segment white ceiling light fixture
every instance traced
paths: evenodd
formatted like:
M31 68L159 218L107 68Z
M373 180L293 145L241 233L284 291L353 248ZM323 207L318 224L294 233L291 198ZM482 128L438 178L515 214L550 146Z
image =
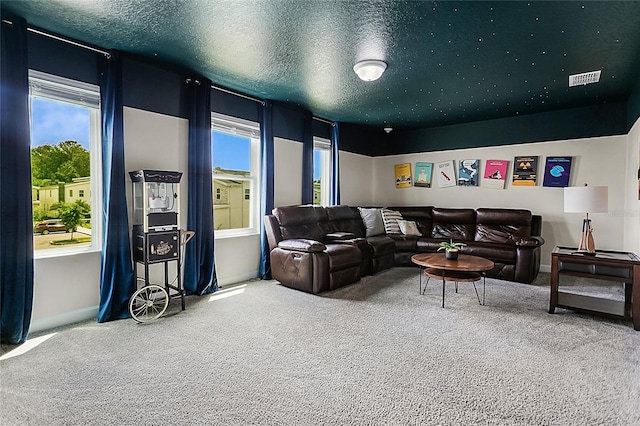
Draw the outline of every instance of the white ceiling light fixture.
M391 127L384 127L383 130L388 134L392 132L393 130L393 128Z
M380 60L363 60L354 65L353 69L360 79L364 81L374 81L380 78L386 69L388 64Z

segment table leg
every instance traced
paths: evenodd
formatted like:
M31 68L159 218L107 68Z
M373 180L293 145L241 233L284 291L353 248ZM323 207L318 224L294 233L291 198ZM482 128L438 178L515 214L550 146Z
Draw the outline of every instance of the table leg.
M445 302L445 272L443 269L442 286L442 308L444 308Z
M632 317L633 327L635 331L640 331L640 265L635 265L633 269L633 279L631 295L632 311Z
M422 291L422 295L426 294L426 290L429 280L430 282L430 277L427 277L425 284L425 285Z
M554 314L555 310L558 300L558 282L559 278L558 261L557 257L553 256L552 257L551 271L550 278L550 298L549 313Z
M485 302L486 286L486 272L483 272L483 301L482 305L485 306Z

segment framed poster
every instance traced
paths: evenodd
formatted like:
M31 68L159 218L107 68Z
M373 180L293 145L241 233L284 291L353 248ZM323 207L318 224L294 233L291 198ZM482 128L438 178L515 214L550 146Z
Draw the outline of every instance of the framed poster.
M414 186L419 187L423 187L430 188L431 186L433 163L427 162L417 162L415 167L415 171Z
M522 156L514 158L514 169L512 177L512 186L536 186L537 180L538 160L538 156Z
M454 164L452 160L436 163L436 171L438 184L440 188L456 186L456 180L455 175Z
M479 159L473 160L459 160L458 179L458 185L463 186L478 186L479 182L478 174L479 170Z
M548 187L565 187L569 186L569 181L572 161L572 157L547 157L545 166L543 186Z
M395 176L396 188L402 188L411 187L412 185L411 167L411 163L404 163L400 164L395 164Z
M495 189L504 189L505 187L506 178L507 170L509 162L505 160L486 160L483 183L484 187Z

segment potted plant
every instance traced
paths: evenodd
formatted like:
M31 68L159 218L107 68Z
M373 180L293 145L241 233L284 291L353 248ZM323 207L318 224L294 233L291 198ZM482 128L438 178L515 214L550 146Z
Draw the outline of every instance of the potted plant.
M440 248L439 246L438 251L445 250L445 255L446 259L453 260L457 259L460 248L466 246L466 244L457 242L455 243L451 240L448 242L444 241L440 243Z

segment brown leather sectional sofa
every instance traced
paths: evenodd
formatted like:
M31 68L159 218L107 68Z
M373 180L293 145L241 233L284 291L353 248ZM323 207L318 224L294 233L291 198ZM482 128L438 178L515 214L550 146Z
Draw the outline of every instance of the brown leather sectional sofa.
M358 208L343 205L328 207L305 205L274 208L264 219L270 250L272 277L286 286L315 294L347 285L359 280L361 276L373 274L392 267L413 265L410 260L412 254L436 252L441 241L452 240L465 243L462 253L480 256L494 261L496 267L486 273L489 277L531 284L539 272L541 247L545 241L540 237L542 216L534 215L528 210L487 208L469 209L455 209L426 206L414 207L387 207L400 213L404 220L414 221L422 235L386 234L366 236L367 231Z

